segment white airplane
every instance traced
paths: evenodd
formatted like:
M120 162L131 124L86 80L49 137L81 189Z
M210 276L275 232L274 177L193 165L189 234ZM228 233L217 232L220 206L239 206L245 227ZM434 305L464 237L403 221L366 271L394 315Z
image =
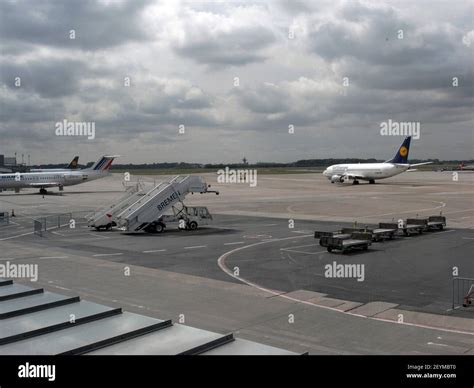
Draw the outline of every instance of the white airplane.
M103 156L91 167L86 169L66 171L67 170L57 171L52 171L20 173L12 173L0 174L0 192L6 189L14 189L17 194L21 188L39 188L41 194L47 194L47 188L58 187L61 192L65 186L71 186L102 178L110 174L109 170L113 161L118 156Z
M411 136L407 136L399 148L393 159L380 163L339 164L328 167L323 173L332 183L338 182L342 183L346 180L352 180L354 184L359 184L359 180L363 180L367 181L371 184L374 184L376 179L385 179L397 175L410 169L415 166L423 165L433 163L431 162L427 162L415 164L408 164L408 155L410 146Z
M30 169L29 172L57 172L66 171L77 170L79 156L75 156L73 159L66 168L43 169Z

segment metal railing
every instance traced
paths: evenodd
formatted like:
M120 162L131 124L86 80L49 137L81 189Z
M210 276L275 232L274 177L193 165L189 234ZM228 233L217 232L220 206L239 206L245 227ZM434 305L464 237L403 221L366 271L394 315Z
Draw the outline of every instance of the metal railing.
M453 309L461 307L461 306L466 308L472 305L471 303L474 296L474 278L455 277L452 281L452 307Z
M9 217L9 213L10 212L0 211L0 225L2 225L9 224L9 220L10 216Z
M37 218L33 220L33 226L35 235L43 236L43 233L52 230L58 229L64 226L69 225L69 223L73 217L72 213L61 213L59 214L49 215Z

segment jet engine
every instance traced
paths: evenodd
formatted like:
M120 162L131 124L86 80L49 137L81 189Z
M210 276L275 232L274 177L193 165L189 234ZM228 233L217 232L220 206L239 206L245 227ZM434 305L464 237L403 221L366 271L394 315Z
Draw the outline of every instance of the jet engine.
M340 182L340 183L344 182L344 177L340 175L333 175L331 178L331 183L333 183Z

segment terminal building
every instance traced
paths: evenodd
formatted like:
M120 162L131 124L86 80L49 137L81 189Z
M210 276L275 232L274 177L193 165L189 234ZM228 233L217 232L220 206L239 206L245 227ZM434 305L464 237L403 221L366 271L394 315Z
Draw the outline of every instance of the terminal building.
M7 173L9 172L16 171L19 167L16 160L16 157L8 157L2 154L0 154L0 173Z

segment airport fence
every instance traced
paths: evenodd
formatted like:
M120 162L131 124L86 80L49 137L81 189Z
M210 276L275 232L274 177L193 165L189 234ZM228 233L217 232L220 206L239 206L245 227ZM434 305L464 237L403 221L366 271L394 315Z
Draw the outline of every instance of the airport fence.
M55 230L66 227L70 228L72 220L76 226L86 223L86 216L91 213L91 210L85 210L82 211L54 214L43 216L37 216L33 221L33 225L34 233L39 236L43 236L46 232Z
M8 212L0 211L0 226L9 224L9 214Z
M61 213L59 214L49 215L41 217L37 217L37 218L33 220L34 228L34 233L42 237L44 233L50 230L58 229L64 226L69 225L71 219L73 218L72 213Z
M454 277L452 283L452 308L454 309L462 307L472 307L472 301L474 298L474 278L468 278Z

